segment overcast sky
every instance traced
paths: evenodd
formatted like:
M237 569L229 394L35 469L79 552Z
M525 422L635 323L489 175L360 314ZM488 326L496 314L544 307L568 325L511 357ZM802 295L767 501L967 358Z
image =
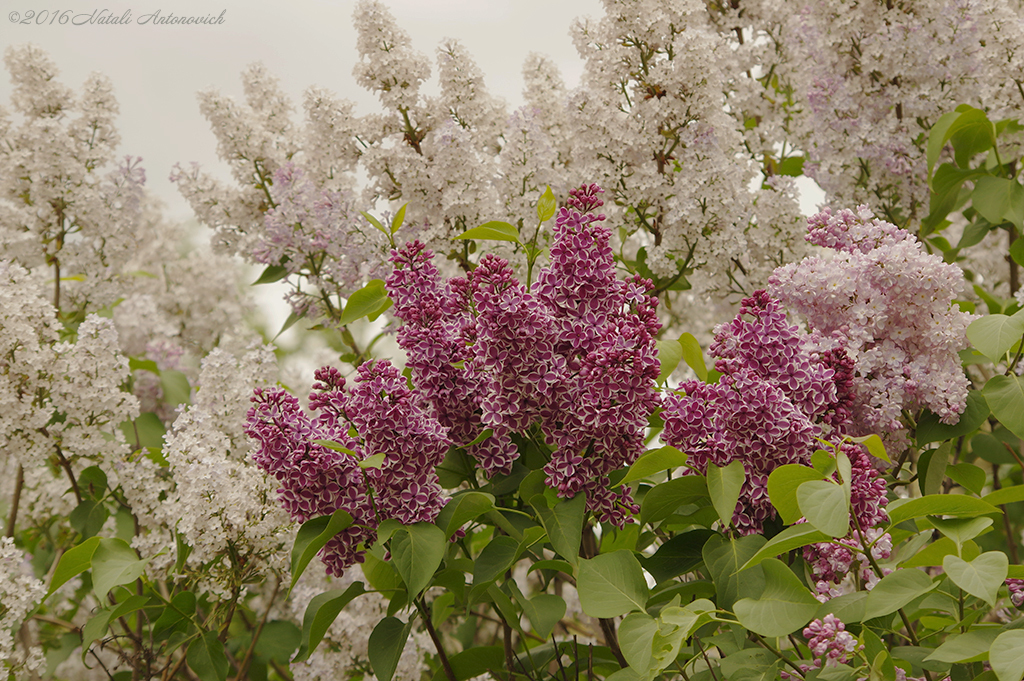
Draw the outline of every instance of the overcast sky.
M291 0L287 2L195 0L109 2L105 0L70 0L63 7L81 16L105 9L117 17L131 11L131 23L123 25L60 25L42 13L62 6L33 0L0 0L0 46L33 42L48 51L59 67L61 81L77 90L90 72L99 71L110 77L120 104L121 153L142 156L150 189L166 203L171 218L188 218L192 213L167 178L173 163L196 161L227 176L227 169L216 158L216 141L205 119L199 114L195 93L211 86L241 99L240 71L251 62L261 61L277 76L301 113L302 92L311 85L325 87L356 103L360 114L380 109L375 98L355 83L352 72L357 56L351 18L355 0ZM459 38L474 56L485 75L489 89L515 106L521 102L521 67L529 52L544 52L558 63L568 86L576 85L583 66L567 33L575 17L604 14L598 0L384 0L419 50L435 62L435 49L444 37ZM157 11L183 16L224 16L223 25L139 25L139 19ZM0 103L9 103L11 84L6 74L0 80ZM24 25L32 11L44 25Z

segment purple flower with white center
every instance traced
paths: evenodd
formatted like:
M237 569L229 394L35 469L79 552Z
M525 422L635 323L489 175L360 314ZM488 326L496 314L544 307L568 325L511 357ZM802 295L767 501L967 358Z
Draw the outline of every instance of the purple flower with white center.
M1004 580L1008 589L1010 600L1013 605L1018 608L1022 608L1024 605L1024 579L1010 579Z

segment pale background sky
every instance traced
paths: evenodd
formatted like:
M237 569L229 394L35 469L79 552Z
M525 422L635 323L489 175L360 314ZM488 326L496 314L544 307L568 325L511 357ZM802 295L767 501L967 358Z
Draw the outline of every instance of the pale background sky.
M127 2L103 0L64 0L63 4L33 0L0 0L0 46L32 42L47 50L58 65L62 82L77 90L90 72L99 71L111 78L120 107L121 153L142 157L150 189L166 203L170 218L190 218L191 212L167 178L174 163L195 161L227 178L227 167L216 158L216 140L198 109L195 93L210 86L241 99L240 73L250 62L261 61L280 79L301 117L302 92L314 84L356 102L359 114L380 110L375 97L357 85L351 72L358 58L351 18L355 0L292 0L285 2L222 0L134 0ZM521 65L530 52L543 52L557 62L569 87L576 85L583 66L567 33L576 16L602 16L600 0L385 0L401 26L412 36L413 46L435 63L435 49L446 36L461 40L480 65L490 91L517 107L522 101ZM11 12L19 12L23 20L31 9L40 17L43 10L70 9L79 14L105 9L118 16L131 9L131 25L26 25L11 23ZM137 25L137 19L158 9L165 14L205 16L225 10L224 25ZM0 103L8 104L11 90L6 70L0 80Z

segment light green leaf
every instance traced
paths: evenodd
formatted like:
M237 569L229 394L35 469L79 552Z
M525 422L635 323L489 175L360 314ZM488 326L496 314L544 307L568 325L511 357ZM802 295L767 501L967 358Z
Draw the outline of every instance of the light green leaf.
M622 653L631 668L643 676L650 667L652 660L652 642L659 629L659 625L657 621L645 612L634 612L627 615L620 624L618 630L619 642Z
M161 388L163 392L163 399L165 403L172 407L176 407L181 404L190 404L191 388L187 377L183 372L175 370L165 370L161 372L160 378Z
M615 617L636 610L643 611L648 597L648 588L641 566L631 551L619 550L611 553L599 555L591 559L580 559L577 585L581 606L584 612L592 617L605 618Z
M991 314L976 319L968 326L967 335L972 345L995 364L1000 363L1009 349L1024 335L1024 314L1018 313L1011 316L1000 314Z
M390 229L390 234L395 234L401 227L404 223L408 203L405 203L396 213L392 221Z
M140 560L134 551L124 540L101 538L92 556L93 589L102 602L106 601L107 593L115 586L131 583L140 577L148 560Z
M832 537L822 532L808 523L800 523L786 528L766 543L743 565L743 569L754 566L764 560L813 543L818 543L831 541Z
M186 654L186 661L190 669L203 681L225 681L229 666L224 650L224 644L219 641L216 631L206 631L199 637L195 639L189 644Z
M976 180L974 190L972 194L972 205L984 218L996 226L1005 221L1011 222L1020 230L1024 229L1024 187L1013 179L1003 178L986 175Z
M360 289L352 293L348 298L341 316L339 323L345 326L363 317L373 314L388 304L390 300L387 294L384 281L377 279L373 279Z
M706 476L709 494L723 526L730 526L746 476L742 461L737 459L731 462L726 466L721 468L712 463L708 463Z
M956 544L958 552L964 543L974 538L994 523L991 517L942 519L929 516L928 521Z
M943 560L943 569L953 583L971 595L984 599L990 606L995 607L999 589L1003 584L1007 576L1008 568L1008 557L1000 551L987 551L969 562L953 555L947 555Z
M268 265L263 271L256 281L252 282L252 286L272 283L276 282L288 276L289 272L286 267L279 265Z
M881 579L869 593L866 604L865 620L871 619L895 612L923 594L927 593L937 586L937 582L933 582L925 573L915 569L899 569Z
M992 644L989 653L989 662L1000 681L1019 681L1024 675L1024 630L1012 630L1001 633Z
M849 509L850 499L849 492L842 486L826 480L813 480L803 483L797 490L797 498L800 511L815 528L833 537L842 537L849 533Z
M797 489L805 482L825 479L821 472L799 464L785 464L775 469L769 476L767 486L770 500L784 523L791 524L802 516L797 498Z
M447 545L447 537L437 526L427 523L416 523L396 532L391 541L392 560L406 585L411 599L415 597L429 584L445 553Z
M687 460L687 455L676 448L671 446L664 446L657 449L647 451L632 464L624 477L615 486L621 485L645 478L665 470L677 468L683 466Z
M554 216L557 209L557 201L550 187L548 185L538 200L537 207L538 220L542 223Z
M390 237L390 233L388 229L381 223L379 219L370 214L366 212L361 212L361 214L371 225L377 229L386 236Z
M942 115L929 131L927 150L927 166L929 176L942 151L942 150L949 138L946 134L952 125L960 116L960 112L953 111Z
M467 491L453 497L445 506L438 515L435 524L444 531L446 538L450 538L455 532L467 523L494 508L494 499L492 495L476 491Z
M330 516L323 516L312 519L302 524L296 535L291 554L291 570L292 576L291 585L292 589L313 557L339 532L352 525L353 519L351 515L341 509Z
M995 505L1003 505L1009 503L1024 501L1024 485L1018 485L1016 486L1003 488L992 492L982 497L983 501Z
M564 599L558 596L549 594L538 594L527 600L520 602L524 613L529 619L532 627L541 638L548 639L558 622L564 617L567 607Z
M973 493L980 496L986 482L987 478L986 472L977 466L969 463L958 463L958 464L947 466L946 475L963 487Z
M1018 437L1024 437L1024 377L997 375L990 378L983 389L983 393L992 413L999 419L1000 423Z
M391 681L405 647L413 622L405 623L394 617L386 617L379 622L369 636L367 654L372 670L379 681Z
M682 349L682 358L693 371L700 380L706 382L708 376L708 372L702 352L701 346L693 334L687 332L680 335L679 342Z
M329 628L343 608L352 600L365 592L365 585L361 582L353 582L345 590L339 589L331 590L317 595L311 600L304 613L303 620L301 644L293 662L301 662L307 660L309 656L317 647Z
M951 494L931 495L908 500L898 500L891 502L887 509L891 525L896 525L904 521L929 515L946 515L960 517L974 517L991 514L1000 514L999 509L980 499L965 495Z
M870 435L859 437L850 437L851 441L864 445L868 452L873 456L888 463L892 462L885 449L884 444L878 434L871 434Z
M806 624L816 613L820 604L787 566L777 559L769 558L761 563L765 578L765 586L763 594L758 599L744 598L734 604L734 611L742 626L764 636L773 637L786 636Z
M583 492L579 492L572 499L559 501L552 510L542 503L537 504L536 508L554 550L571 564L575 566L579 558L579 551L582 534L583 522L586 506L586 500Z
M716 588L718 607L731 611L737 599L745 597L754 597L762 592L764 585L764 577L762 569L758 566L745 570L745 565L754 557L765 544L765 537L758 535L750 535L731 540L719 536L708 538L702 550L703 559Z
M683 349L679 341L671 339L656 340L657 349L657 353L660 365L660 371L657 382L662 383L674 372L683 356Z
M362 469L378 469L382 467L386 459L386 454L382 451L377 453L357 462L357 465Z
M981 661L987 659L989 650L999 632L999 628L979 629L956 635L952 635L923 660L941 662L951 664Z
M516 227L506 222L496 221L491 221L479 226L471 229L455 237L455 239L468 239L491 240L505 241L518 243L522 243L520 236Z

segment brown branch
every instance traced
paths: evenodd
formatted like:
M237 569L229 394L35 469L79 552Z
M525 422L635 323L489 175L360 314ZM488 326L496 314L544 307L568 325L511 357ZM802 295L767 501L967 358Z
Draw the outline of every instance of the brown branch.
M19 464L16 476L15 486L13 495L12 504L5 531L5 537L13 537L19 508L21 494L24 484L24 471L23 466Z

